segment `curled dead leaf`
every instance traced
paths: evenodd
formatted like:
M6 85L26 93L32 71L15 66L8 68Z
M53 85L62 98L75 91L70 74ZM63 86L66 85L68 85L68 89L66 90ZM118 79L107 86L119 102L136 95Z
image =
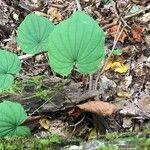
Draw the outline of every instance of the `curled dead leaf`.
M95 113L102 116L108 116L112 115L112 114L117 112L120 108L117 106L113 104L107 102L99 101L89 101L91 102L87 102L83 104L77 105L73 110L68 113L70 114L68 115L77 117L79 116L81 112L88 112Z
M61 13L57 8L51 7L50 7L47 12L47 14L51 16L51 17L57 21L61 21L63 18L62 14Z
M50 122L45 118L41 119L40 118L39 122L42 128L47 129L49 129L50 125Z
M132 31L132 35L135 41L138 42L142 42L143 41L142 34L144 32L144 28L139 26L135 27Z
M145 96L141 98L138 104L138 107L143 111L150 112L150 96Z
M110 30L110 35L115 38L117 30L118 30L118 25L113 26ZM124 39L125 40L127 36L125 32L126 31L123 31L120 36L118 40L119 41L123 43L124 43ZM121 32L121 29L118 31Z
M68 114L70 115L68 116L77 117L81 114L82 110L80 108L76 107L74 107L71 111L70 110Z

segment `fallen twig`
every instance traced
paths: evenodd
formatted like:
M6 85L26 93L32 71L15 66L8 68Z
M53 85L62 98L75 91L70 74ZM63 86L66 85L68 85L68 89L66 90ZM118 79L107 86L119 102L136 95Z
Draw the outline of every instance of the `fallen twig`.
M93 90L93 75L91 75L93 74L89 75L89 91Z
M24 54L26 55L22 55L18 57L20 60L24 60L32 57L34 55L28 54Z
M80 3L80 1L79 0L75 0L77 5L78 10L81 10L82 9Z
M114 11L115 14L117 18L121 20L125 27L128 27L130 30L131 28L126 22L124 19L125 18L123 18L119 15L117 10L115 4L114 0L111 0Z
M71 137L72 137L78 125L82 123L84 121L85 117L84 115L82 119L81 117L81 121L80 119L75 125L70 125L70 127L74 127L73 131L72 132Z
M118 21L114 22L116 23L113 22L102 27L103 31L104 30L108 29L117 24Z
M102 68L102 69L97 76L95 84L95 91L97 89L98 83L100 77L103 73L107 65L110 58L111 57L114 50L118 41L118 40L122 33L125 27L122 28L120 32L121 23L120 21L120 23L117 30L114 40L114 43L112 49L109 54Z
M60 4L54 4L50 3L49 5L56 8L62 9L68 6L68 4L58 5Z
M93 90L93 76L92 73L89 77L89 91ZM78 10L79 10L83 9L81 8L80 1L79 0L75 0L77 5Z
M149 10L150 9L150 5L148 5L148 6L142 9L141 10L129 15L125 16L124 19L128 19L135 16L140 14L144 12L145 11Z

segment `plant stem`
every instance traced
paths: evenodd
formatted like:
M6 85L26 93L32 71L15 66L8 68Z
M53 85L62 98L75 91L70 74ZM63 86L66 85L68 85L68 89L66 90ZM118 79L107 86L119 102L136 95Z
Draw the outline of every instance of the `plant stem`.
M93 90L93 75L91 75L93 74L89 75L89 91Z
M24 60L32 57L34 55L28 54L24 54L26 55L22 55L18 57L20 60Z
M75 0L76 2L76 3L78 10L81 10L82 9L80 4L80 0Z
M92 73L89 77L89 91L93 90L93 76ZM80 4L80 0L75 0L78 10L82 10L82 8Z
M114 39L113 46L104 64L101 71L99 73L96 78L95 86L95 90L97 90L98 82L100 77L104 72L110 58L111 57L114 50L118 41L118 40L122 33L124 29L124 26L121 30L120 32L121 25L121 21L118 26L118 28Z

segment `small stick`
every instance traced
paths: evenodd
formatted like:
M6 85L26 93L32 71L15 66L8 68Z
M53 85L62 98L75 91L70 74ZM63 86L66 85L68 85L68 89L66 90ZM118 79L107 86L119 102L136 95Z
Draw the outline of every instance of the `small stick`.
M77 5L78 10L81 10L82 9L80 3L80 1L79 0L75 0Z
M70 137L72 137L78 125L82 123L84 121L85 117L84 115L82 119L81 117L81 120L80 120L74 125L70 125L71 128L73 126L74 128L72 132Z
M34 55L28 54L27 54L17 57L21 60L24 60L32 57Z
M90 92L93 88L93 77L92 73L89 77L89 90ZM82 9L80 3L80 1L79 0L75 0L77 5L78 10L81 10Z
M141 10L129 15L125 16L124 19L128 19L140 14L140 13L144 13L142 12L146 11L150 9L150 5L148 5L148 6L142 9Z
M60 4L54 4L50 3L49 5L56 8L61 9L62 9L68 6L68 4L58 5Z
M108 24L102 27L103 30L106 30L115 25L117 25L117 21L115 24L114 22L109 24Z
M54 106L57 108L58 108L57 105L55 105L52 101L51 103L52 98L54 98L55 97L57 93L55 94L48 99L41 105L28 116L31 116L41 109L45 104L49 102Z
M129 26L128 25L124 19L125 18L123 18L119 15L117 10L115 4L114 0L111 0L112 4L115 14L119 21L119 18L125 26L126 28L127 26L130 30L132 28Z
M93 74L89 75L89 91L93 90L93 75L91 75Z
M28 59L34 56L35 56L34 54L27 54L23 55L17 57L21 60L23 60ZM46 53L47 52L41 52L37 54L35 55L37 56L38 55Z
M95 91L97 89L98 83L100 77L103 73L107 65L110 58L111 57L114 50L118 41L118 40L122 33L124 29L124 26L120 32L119 34L119 31L121 26L121 22L120 21L118 28L114 39L114 43L112 49L107 58L104 64L102 69L97 76L95 84Z
M121 22L120 25L118 26L117 33L116 33L116 36L118 34L118 36L116 38L114 38L114 43L111 51L110 54L108 55L108 57L104 66L103 69L102 69L101 74L103 74L104 71L106 66L109 60L112 55L113 52L114 50L118 41L118 40L121 35L125 27L124 27L121 29L120 33L119 33L119 30L121 26ZM119 34L118 33L119 33Z

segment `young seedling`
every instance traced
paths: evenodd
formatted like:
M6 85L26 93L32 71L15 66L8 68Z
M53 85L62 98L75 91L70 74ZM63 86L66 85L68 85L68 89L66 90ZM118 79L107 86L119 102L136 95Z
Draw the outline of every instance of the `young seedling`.
M105 47L104 49L105 42L105 38L103 30L101 29L96 21L82 11L77 11L68 19L55 26L50 22L47 18L41 17L33 13L29 14L20 25L17 31L17 40L18 44L25 53L32 54L36 54L42 51L48 51L49 63L53 71L63 76L67 76L71 73L72 69L76 69L79 73L84 74L90 74L96 72L105 56ZM0 137L6 136L19 135L30 135L30 130L26 127L20 125L28 118L23 108L20 104L7 101L2 102L4 103L0 103ZM0 49L0 90L5 90L9 88L12 84L14 80L14 75L19 73L21 67L21 63L15 54Z

